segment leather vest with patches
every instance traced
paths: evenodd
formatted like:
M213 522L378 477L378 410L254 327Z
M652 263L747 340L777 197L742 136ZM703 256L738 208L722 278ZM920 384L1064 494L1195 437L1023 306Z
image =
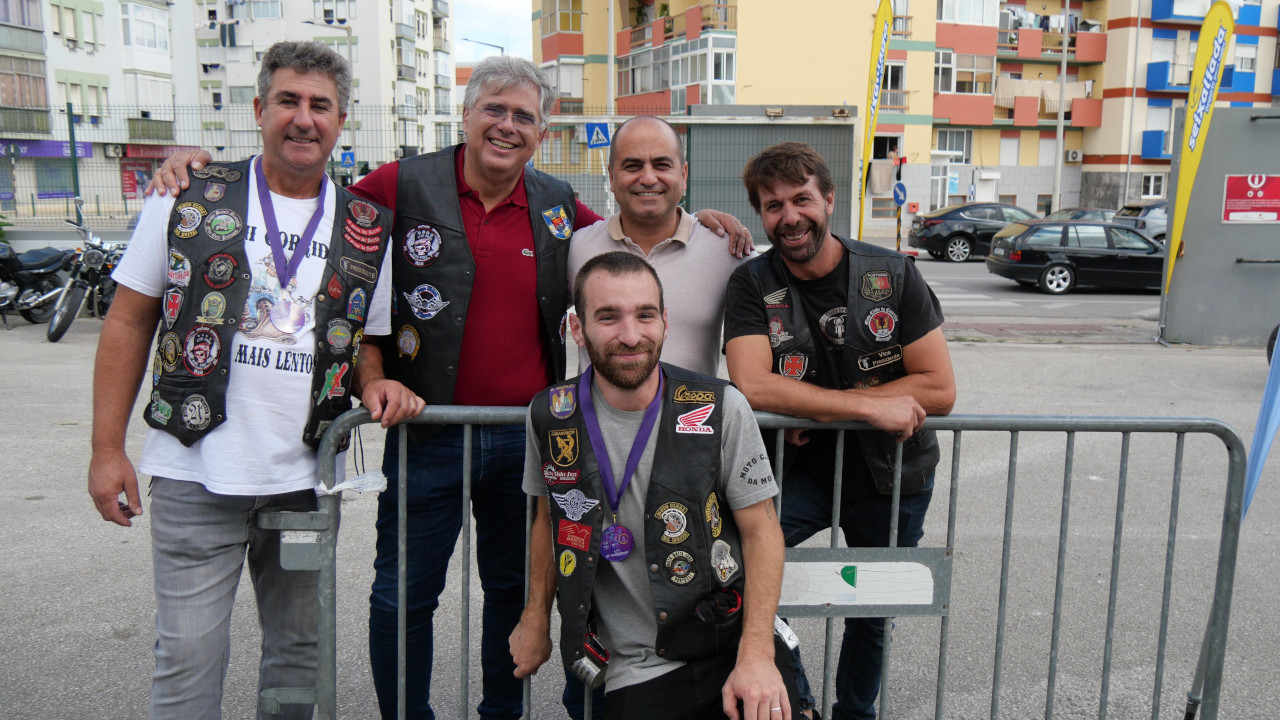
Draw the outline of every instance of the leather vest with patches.
M247 235L251 159L241 162L209 166L190 173L190 187L177 197L167 227L169 269L153 367L153 391L144 415L148 425L172 435L189 447L227 419L226 396L234 334L251 317L243 316L252 278L244 246ZM314 449L331 421L350 408L354 366L382 260L388 244L391 212L331 184L337 195L325 269L314 303L316 343L313 360L311 408L302 441Z
M384 348L385 376L400 381L425 399L428 405L452 405L464 331L476 266L465 233L457 185L455 154L462 149L458 146L400 161L398 168L397 209L394 226L393 270L395 297L392 316L394 348ZM566 183L528 167L523 173L535 249L537 299L556 380L565 378L565 348L560 324L570 304L566 278L567 258L576 205L572 188ZM531 353L531 348L512 348L513 353ZM425 429L415 424L409 431L422 433Z
M907 258L899 253L866 243L839 238L850 255L844 342L840 356L840 383L838 389L873 387L906 376L900 341L899 306ZM802 297L776 250L771 250L747 263L752 281L770 319L770 340L774 373L823 387L815 367L809 366L819 349L808 320ZM930 490L939 456L936 432L929 430L911 435L903 446L902 491L905 495ZM886 433L874 429L854 432L879 494L892 494L895 441Z
M726 499L715 491L721 472L721 433L726 382L664 364L664 395L645 506L643 563L647 566L658 632L653 644L658 655L669 660L689 660L727 653L736 647L741 633L741 611L722 626L698 620L693 610L698 602L720 589L731 588L741 593L745 585L740 537ZM531 406L532 424L540 449L551 517L555 559L559 572L557 597L562 619L560 647L566 668L583 655L583 641L592 613L591 592L597 564L608 561L600 556L601 533L612 523L612 514L599 474L597 459L589 439L575 380L555 385L536 396ZM680 421L682 416L710 407L709 414ZM696 426L707 430L677 432L677 427ZM637 562L638 546L624 562Z

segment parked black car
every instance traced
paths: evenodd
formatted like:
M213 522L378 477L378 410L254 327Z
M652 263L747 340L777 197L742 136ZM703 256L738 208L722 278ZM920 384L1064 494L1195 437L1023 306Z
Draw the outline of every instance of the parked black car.
M1045 216L1045 220L1088 220L1106 222L1111 222L1117 211L1108 209L1085 207L1075 207L1062 209Z
M944 259L954 262L963 262L976 255L988 254L993 236L1010 222L1035 219L1036 215L1016 206L999 203L966 203L945 207L915 216L908 238L909 246L925 250L935 259Z
M1117 211L1111 221L1134 227L1153 240L1164 246L1168 219L1167 213L1168 203L1165 199L1127 204Z
M1139 289L1159 289L1162 283L1165 251L1163 247L1127 226L1114 223L1040 220L1014 223L997 233L985 262L989 272L1012 279L1024 285L1038 285L1045 293L1062 294L1078 286L1099 286Z

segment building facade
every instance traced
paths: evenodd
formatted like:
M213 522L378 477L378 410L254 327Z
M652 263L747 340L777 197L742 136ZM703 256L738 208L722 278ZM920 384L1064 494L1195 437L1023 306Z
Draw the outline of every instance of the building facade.
M1042 214L1053 205L1053 189L1060 186L1061 206L1088 205L1113 208L1133 199L1165 197L1168 180L1173 117L1185 103L1197 29L1211 2L1200 0L892 0L894 16L873 150L866 226L878 235L893 226L896 210L890 188L899 175L908 188L909 206L922 211L969 199L1009 202ZM791 106L857 106L863 122L874 6L870 3L824 0L785 3L751 0L532 0L533 57L560 91L560 113L603 114L612 101L619 114L686 114L691 105ZM1221 105L1270 105L1275 91L1277 0L1237 2L1237 29L1230 51L1236 65L1227 74L1219 97ZM577 131L551 137L562 143L585 142ZM610 49L616 66L612 86L608 70ZM1061 104L1064 130L1059 144L1057 126Z

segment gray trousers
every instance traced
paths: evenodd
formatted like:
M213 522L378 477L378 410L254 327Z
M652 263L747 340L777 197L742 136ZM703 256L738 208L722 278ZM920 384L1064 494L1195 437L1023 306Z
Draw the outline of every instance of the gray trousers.
M315 510L317 498L311 490L271 496L227 496L211 493L198 483L154 477L151 484L151 526L155 584L157 640L154 651L156 665L151 694L152 720L219 720L223 687L229 661L231 616L237 588L246 557L256 596L262 635L262 655L259 670L259 689L278 687L313 687L317 679L317 572L285 571L279 565L280 533L257 528L257 514L264 510ZM280 715L257 714L259 718L306 720L312 716L312 706L284 705Z

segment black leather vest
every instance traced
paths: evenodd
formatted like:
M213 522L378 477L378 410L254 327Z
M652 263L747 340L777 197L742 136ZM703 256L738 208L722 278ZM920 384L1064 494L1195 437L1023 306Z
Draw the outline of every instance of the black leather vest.
M659 655L672 661L715 656L735 649L741 632L741 612L728 627L700 621L693 611L698 602L722 587L742 592L745 585L740 538L726 499L715 491L721 471L721 436L725 382L662 363L665 384L650 483L645 501L644 550L658 632L653 644ZM536 396L531 406L532 425L540 448L551 516L555 558L560 571L557 596L562 619L560 647L566 668L583 655L583 639L592 613L591 592L597 563L610 561L600 558L601 534L612 518L581 409L576 380L555 385ZM680 424L680 416L710 407L709 415ZM677 432L677 427L690 425L714 430ZM636 562L637 547L625 562Z
M150 426L171 434L188 447L227 420L226 396L234 334L245 323L259 321L245 312L252 278L244 247L249 204L249 180L253 160L223 165L212 165L190 173L190 187L177 197L168 225L169 269L153 367L153 393L143 416ZM302 441L315 448L331 420L352 407L350 395L356 357L389 236L391 213L386 209L332 184L337 193L333 226L324 271L314 305L316 345L313 360L311 409Z
M850 255L844 340L840 357L840 385L837 389L873 387L904 376L898 312L907 256L871 244L839 238ZM772 249L747 263L749 274L771 320L770 341L773 358L773 373L823 386L810 362L818 351L801 296L777 251ZM939 450L935 432L930 430L911 435L903 446L902 491L905 495L931 489ZM895 440L880 430L854 432L879 494L892 494Z
M397 208L394 226L393 273L395 288L392 319L395 348L384 348L385 374L417 392L430 405L452 405L465 324L474 278L475 264L464 229L456 175L456 152L461 152L461 145L399 161L398 170ZM556 380L565 378L565 346L559 328L570 303L566 277L568 252L576 205L572 188L566 183L528 167L523 174L536 255L536 288L545 337L551 354ZM531 353L528 348L512 348L513 354Z

